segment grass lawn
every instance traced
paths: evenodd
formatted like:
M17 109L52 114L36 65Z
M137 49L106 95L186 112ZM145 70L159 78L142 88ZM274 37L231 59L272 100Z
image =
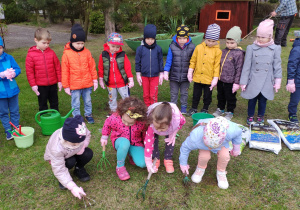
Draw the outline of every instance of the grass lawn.
M113 166L103 171L97 170L96 166L102 155L99 140L101 136L99 130L103 125L109 110L107 104L108 100L107 91L100 88L92 93L93 113L96 123L92 125L88 124L88 128L92 133L90 148L95 152L92 161L85 167L91 176L91 181L82 184L75 176L74 181L85 190L88 196L96 200L97 204L92 208L99 209L181 209L185 208L194 209L300 209L300 172L299 151L290 151L283 143L281 152L277 156L273 153L250 149L247 146L240 157L232 157L227 168L227 177L230 185L227 190L218 189L216 175L217 156L213 154L201 184L192 184L187 189L182 184L183 175L180 170L178 161L180 145L186 138L192 127L192 118L186 117L187 123L179 133L180 137L176 142L174 154L175 173L167 174L163 166L159 167L159 172L153 175L148 185L145 201L137 200L135 196L138 189L146 182L147 170L130 165L126 160L126 167L131 176L129 181L120 181L115 173L116 159L116 153L111 144L108 143L106 155ZM25 72L25 60L28 48L20 49L7 51L7 53L12 54L22 69L22 74L16 79L21 90L19 97L19 102L21 117L20 125L25 126L32 126L35 130L35 141L32 147L25 149L18 149L13 141L6 141L3 126L0 127L0 209L79 209L84 207L83 202L74 197L69 191L63 191L59 189L57 180L52 173L50 164L42 159L49 136L43 136L40 128L33 118L38 111L38 102L36 96L28 84ZM287 109L290 94L285 90L287 62L292 43L288 43L288 47L282 49L283 85L273 101L268 101L266 113L266 118L276 118L287 119L288 114ZM238 123L245 124L247 113L247 100L241 98L239 89L237 106L233 121ZM104 38L102 35L98 40L87 42L86 46L93 54L97 64L101 52ZM59 95L59 104L60 112L63 116L69 112L71 108L70 96L61 91ZM163 85L159 87L159 101L170 101L169 83L164 81ZM198 151L192 151L189 158L190 174L194 172L197 162ZM132 72L134 72L134 62L135 54L126 44L124 48L132 64ZM142 89L137 82L131 90L131 94L142 98ZM217 107L216 88L213 93L213 101L208 112L213 113ZM63 45L51 46L60 59L63 51ZM142 33L126 33L124 38L135 37ZM192 97L192 86L189 91L189 105L191 105ZM163 153L163 140L160 144L161 155ZM199 107L199 111L203 104L201 100ZM246 49L245 45L241 46Z

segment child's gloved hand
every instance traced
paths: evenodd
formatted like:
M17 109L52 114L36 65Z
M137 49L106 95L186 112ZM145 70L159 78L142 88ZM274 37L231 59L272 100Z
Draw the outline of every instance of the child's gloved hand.
M168 71L164 71L164 78L167 82L169 79L169 72Z
M167 144L168 145L172 144L173 147L175 145L176 135L179 129L177 129L177 130L173 132L173 133L169 135L169 137L165 139L165 141Z
M14 69L12 68L11 68L9 69L8 70L10 74L11 75L7 76L7 80L8 78L11 82L14 77L15 79L16 74Z
M218 79L218 77L214 77L211 83L210 90L210 91L214 90L212 89L217 85L219 77Z
M187 77L189 82L192 82L193 80L193 73L194 69L189 68L188 70L188 74Z
M133 77L129 77L131 78L128 78L129 82L128 87L130 88L134 87L134 82Z
M152 159L153 158L145 157L145 161L147 168L148 172L156 173L158 170L154 164L153 166Z
M164 77L164 73L160 73L159 76L159 85L162 85Z
M38 86L32 86L32 89L36 94L38 97L40 94L38 90Z
M231 155L235 157L239 155L240 155L240 143L239 145L233 144L233 148L230 152Z
M71 192L74 196L80 199L83 197L81 196L86 196L86 195L82 188L77 186L73 181L72 181L68 183L67 187Z
M99 80L100 87L103 89L105 89L104 81L103 78L100 77Z
M239 88L240 87L239 84L233 84L232 91L232 93L235 93Z
M141 73L139 72L136 73L137 80L140 86L142 85L142 80Z
M286 90L291 93L294 93L296 91L295 82L294 84L294 79L290 80L288 80L288 82L286 86Z
M66 93L71 96L70 88L66 88L64 89L65 93Z
M93 80L94 87L94 91L96 91L98 87L98 81L97 80Z
M281 84L281 78L275 78L275 83L273 87L274 87L276 94L280 88Z
M102 136L100 140L100 142L102 147L108 144L107 143L108 136Z
M58 87L60 92L62 89L62 83L60 82L58 82Z
M180 165L180 168L182 172L183 173L185 174L185 172L188 176L189 172L189 167L190 169L189 165L183 166L184 165Z
M246 85L240 85L242 91L245 91L246 89Z

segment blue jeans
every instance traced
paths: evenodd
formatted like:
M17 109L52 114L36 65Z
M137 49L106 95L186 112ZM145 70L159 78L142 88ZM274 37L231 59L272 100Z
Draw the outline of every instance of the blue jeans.
M117 151L117 167L121 167L124 166L126 157L127 157L128 152L130 154L134 162L137 166L142 168L146 167L144 155L144 147L140 146L135 146L131 145L129 140L123 137L119 137L115 142L115 148Z
M82 96L84 103L84 116L91 116L92 114L92 106L91 97L92 87L88 88L75 90L71 90L71 104L72 108L76 108L75 109L72 114L74 115L72 116L80 115L80 96Z
M294 115L298 114L297 113L297 107L300 100L300 87L296 87L296 91L295 92L290 94L290 101L288 105L288 108L289 116Z
M258 116L264 116L266 108L267 100L260 92L255 98L249 100L248 103L248 115L249 117L253 117L254 115L256 104L257 100L258 102Z
M19 113L18 94L10 98L0 98L0 118L5 131L11 130L11 125L9 124L10 120L15 126L19 126L20 115ZM9 116L10 114L10 118Z

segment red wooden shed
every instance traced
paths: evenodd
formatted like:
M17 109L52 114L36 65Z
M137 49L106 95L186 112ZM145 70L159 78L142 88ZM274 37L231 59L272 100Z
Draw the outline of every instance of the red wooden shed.
M254 2L253 0L230 0L232 1L224 0L214 0L214 4L208 4L203 7L200 12L199 23L199 31L205 33L207 28L209 24L217 23L221 28L220 40L226 38L226 33L227 35L228 30L234 26L239 26L242 31L242 36L246 35L252 30L253 24Z

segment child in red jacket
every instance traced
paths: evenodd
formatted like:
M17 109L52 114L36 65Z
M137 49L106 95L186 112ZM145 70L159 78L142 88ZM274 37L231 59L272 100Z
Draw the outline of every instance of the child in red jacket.
M39 109L40 111L48 109L47 100L50 104L50 108L58 110L58 106L57 83L59 88L60 92L62 88L61 77L61 71L60 62L54 51L50 49L49 44L51 40L51 36L48 30L43 28L38 28L35 32L34 39L36 45L29 48L25 63L26 67L26 73L28 81L32 89L38 97Z
M123 39L121 35L117 33L111 33L108 38L108 42L104 44L104 50L101 54L99 58L99 66L98 64L99 71L99 81L101 88L105 89L104 83L106 84L109 94L109 104L111 112L115 112L117 108L117 93L118 91L122 98L123 99L129 96L129 91L128 87L131 88L134 86L133 76L131 70L131 65L129 60L127 56L123 50L122 52Z

